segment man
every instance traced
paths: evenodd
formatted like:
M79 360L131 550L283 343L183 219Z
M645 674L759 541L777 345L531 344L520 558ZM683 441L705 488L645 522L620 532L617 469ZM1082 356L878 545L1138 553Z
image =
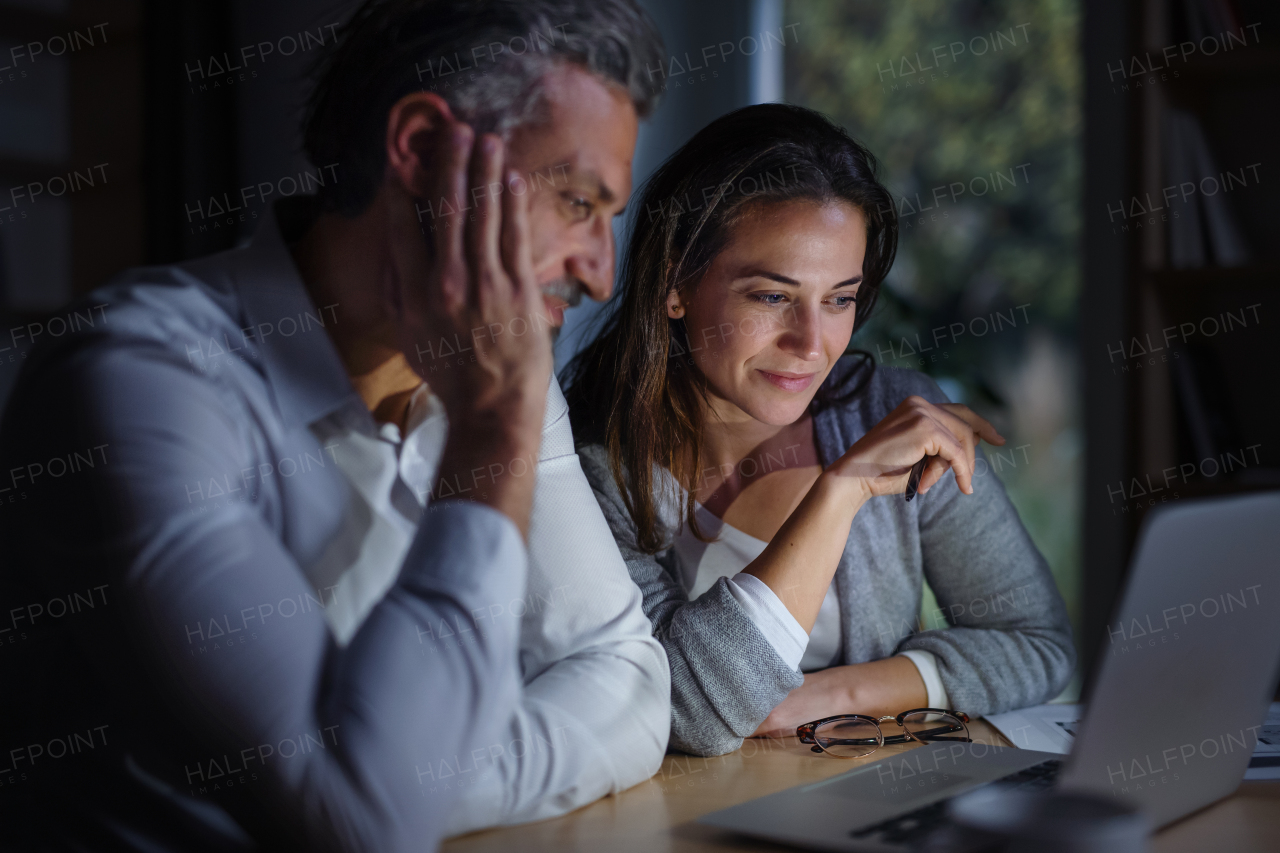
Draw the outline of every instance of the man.
M378 261L368 250L386 228L369 201L378 178L399 163L396 141L449 112L508 138L508 161L526 175L534 271L553 327L584 292L600 302L612 293L614 260L612 219L621 212L631 189L630 167L639 117L652 111L662 80L647 71L661 63L662 42L644 13L628 2L397 3L366 6L357 14L322 68L304 133L313 163L338 162L340 179L321 190L325 210L295 249L315 305L338 305L332 336L354 386L382 427L376 438L330 420L319 426L340 462L379 452L378 477L362 477L382 544L415 513L411 505L402 516L386 484L400 481L421 500L485 489L492 479L487 469L439 484L433 496L431 471L445 428L428 391L470 356L466 342L437 338L402 354L384 320L379 290L367 284ZM669 733L669 669L576 455L564 398L554 380L550 385L530 528L528 591L522 599L495 600L473 625L425 624L417 637L424 655L466 642L496 617L521 619L520 661L525 684L522 702L502 737L442 755L418 769L423 796L462 791L449 823L449 833L557 815L645 780L658 770ZM395 560L367 556L334 572L318 567L311 576L317 587L337 586L327 613L341 643L394 579ZM438 234L475 219L474 196L460 205L440 196L416 200L417 221L426 234ZM512 460L511 472L526 471L526 460ZM404 435L399 461L390 447ZM499 335L524 332L518 321Z
M171 268L138 271L94 295L109 321L32 354L11 400L0 435L1 463L23 500L0 520L9 558L4 591L27 648L5 660L19 701L6 709L6 735L28 844L83 849L431 849L441 833L553 815L646 778L659 765L668 733L667 666L576 460L559 390L551 379L545 329L582 290L603 299L611 288L613 253L609 223L628 195L636 124L656 95L642 72L661 52L650 22L630 3L395 1L362 6L324 69L307 122L307 149L316 162L337 163L338 180L315 205L281 205L248 247ZM457 68L466 53L486 64L430 88L428 68ZM521 532L530 541L527 590Z

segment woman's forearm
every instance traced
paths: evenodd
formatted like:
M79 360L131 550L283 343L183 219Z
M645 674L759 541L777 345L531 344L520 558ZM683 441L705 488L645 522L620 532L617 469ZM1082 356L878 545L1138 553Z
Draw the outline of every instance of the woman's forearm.
M878 716L889 715L926 706L928 701L927 688L918 668L907 656L895 655L881 660L840 667L837 676L843 683L849 695L849 705L855 709L849 712Z
M806 632L810 632L847 542L853 518L868 498L860 479L824 473L820 475L799 505L782 526L762 554L743 570L757 577L770 588Z
M775 708L757 730L756 736L785 736L794 734L796 726L829 716L854 713L877 717L891 715L926 706L928 694L923 680L914 663L907 657L896 655L885 659L858 664L833 667L805 675L803 684L791 692L784 701ZM897 733L891 723L885 734Z

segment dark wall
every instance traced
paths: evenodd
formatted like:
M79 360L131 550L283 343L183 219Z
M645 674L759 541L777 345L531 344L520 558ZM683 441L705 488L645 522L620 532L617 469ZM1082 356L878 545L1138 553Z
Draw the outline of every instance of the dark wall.
M306 74L317 56L333 41L334 27L347 17L356 4L291 0L270 3L204 0L147 0L147 249L150 262L168 262L224 249L250 235L270 201L321 172L309 167L302 155L298 127L307 90Z
M1082 567L1083 571L1082 666L1087 670L1095 660L1124 570L1133 531L1131 526L1115 523L1109 504L1097 499L1108 485L1121 480L1129 465L1128 430L1130 386L1115 381L1106 362L1090 357L1124 336L1129 311L1128 282L1130 267L1135 263L1131 243L1115 240L1105 219L1086 215L1084 220L1084 268L1079 329L1084 398L1085 453ZM1117 57L1128 55L1136 24L1135 6L1103 0L1085 0L1082 34L1085 70L1085 121L1084 136L1085 182L1083 203L1085 211L1098 211L1130 187L1135 166L1131 141L1135 132L1134 100L1113 98L1104 68Z

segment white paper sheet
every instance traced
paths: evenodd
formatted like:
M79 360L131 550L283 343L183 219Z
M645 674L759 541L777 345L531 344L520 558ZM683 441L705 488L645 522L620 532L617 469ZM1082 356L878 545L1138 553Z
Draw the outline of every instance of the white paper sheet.
M988 715L985 719L1018 748L1065 754L1069 752L1073 743L1076 726L1083 715L1083 704L1044 704L1001 714Z
M1272 703L1262 728L1259 733L1259 739L1244 778L1248 780L1280 779L1280 703Z
M1076 727L1083 715L1084 706L1077 704L1047 704L1005 713L987 716L986 720L1017 747L1027 749L1064 754L1069 752L1074 741ZM1243 776L1247 780L1280 779L1280 703L1272 703L1262 728L1249 766Z

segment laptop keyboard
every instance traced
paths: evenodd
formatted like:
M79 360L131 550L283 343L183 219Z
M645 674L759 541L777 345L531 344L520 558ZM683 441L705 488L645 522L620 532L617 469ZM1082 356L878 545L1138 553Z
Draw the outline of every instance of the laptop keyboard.
M921 841L947 822L946 808L949 798L927 805L910 812L850 833L853 838L866 839L879 835L874 840L888 844L911 845ZM1028 791L1043 790L1052 786L1063 764L1063 760L1051 759L994 781L989 784L1001 784L1009 788Z

